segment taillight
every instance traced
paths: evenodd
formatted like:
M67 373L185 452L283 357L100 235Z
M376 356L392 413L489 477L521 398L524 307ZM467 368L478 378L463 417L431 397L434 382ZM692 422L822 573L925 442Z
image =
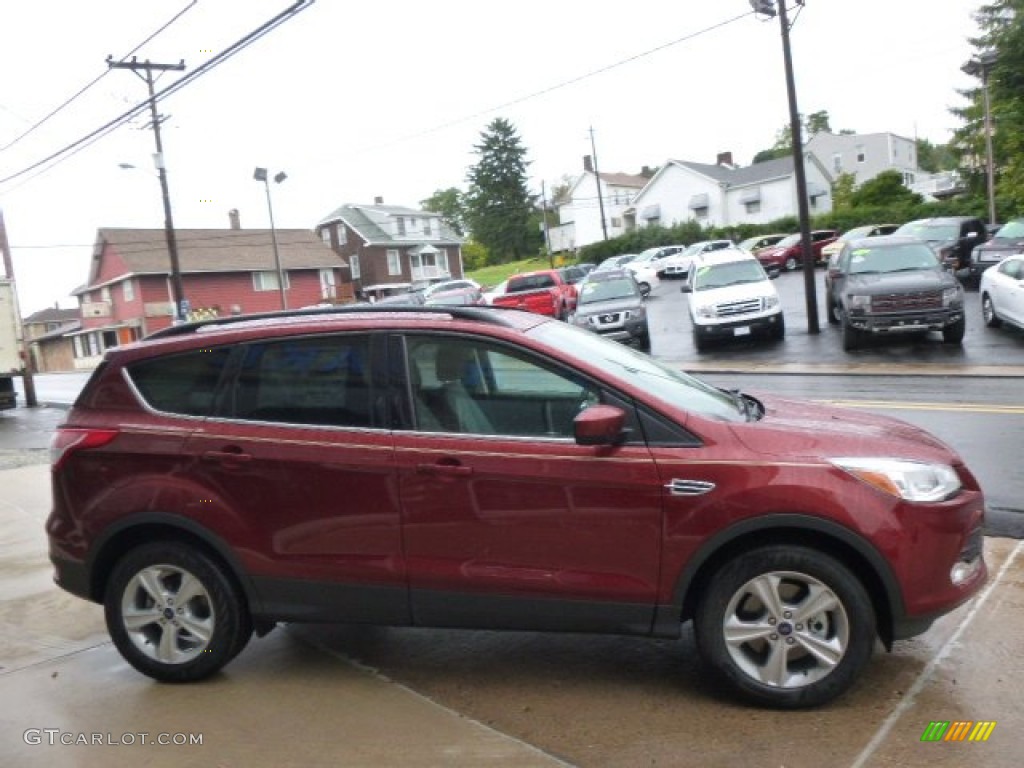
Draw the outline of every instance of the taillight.
M119 430L103 429L86 429L80 428L58 427L50 446L50 453L51 469L55 471L61 468L66 459L74 452L104 446L113 441L119 434Z

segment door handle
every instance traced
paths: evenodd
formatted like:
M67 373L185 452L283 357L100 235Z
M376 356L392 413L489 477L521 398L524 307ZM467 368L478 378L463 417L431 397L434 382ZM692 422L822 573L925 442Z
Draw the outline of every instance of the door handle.
M420 464L416 465L416 472L419 474L451 476L470 476L473 472L472 467L466 466L459 463L443 462L429 464Z
M214 461L228 465L245 463L252 459L251 455L236 449L237 450L212 451L207 451L202 454L203 460L210 461Z

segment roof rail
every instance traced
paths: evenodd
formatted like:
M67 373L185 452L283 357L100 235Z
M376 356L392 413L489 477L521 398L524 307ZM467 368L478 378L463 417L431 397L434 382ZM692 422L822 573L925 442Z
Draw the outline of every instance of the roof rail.
M148 340L180 336L195 332L203 328L214 326L218 327L253 321L352 314L436 314L447 315L455 319L473 320L496 325L509 326L513 325L505 318L501 318L500 314L512 308L500 307L436 305L437 306L391 304L378 306L373 304L320 307L217 317L171 326L154 332L144 337Z

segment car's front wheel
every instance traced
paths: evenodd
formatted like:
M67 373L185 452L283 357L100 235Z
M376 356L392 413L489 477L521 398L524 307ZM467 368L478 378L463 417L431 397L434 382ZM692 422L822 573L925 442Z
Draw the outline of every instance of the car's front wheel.
M854 327L847 319L842 318L842 344L844 351L852 351L857 349L862 345L865 334L864 332Z
M995 310L994 304L989 294L985 293L982 297L982 312L984 321L987 327L993 328L997 328L1002 325L1002 321L998 316Z
M834 325L839 324L841 319L840 315L839 308L835 301L830 294L826 294L826 311L828 323Z
M849 689L870 657L876 634L876 617L866 589L844 564L827 554L804 546L766 546L742 554L724 564L711 578L695 614L696 639L700 653L742 695L758 704L782 708L810 707L823 704Z
M240 592L224 568L200 550L183 543L171 541L143 545L126 553L113 569L105 591L105 617L112 640L123 657L140 672L160 681L185 682L203 679L217 672L243 649L252 634L251 620Z
M786 271L794 271L798 268L799 264L798 259L794 256L789 256L785 258L784 267Z

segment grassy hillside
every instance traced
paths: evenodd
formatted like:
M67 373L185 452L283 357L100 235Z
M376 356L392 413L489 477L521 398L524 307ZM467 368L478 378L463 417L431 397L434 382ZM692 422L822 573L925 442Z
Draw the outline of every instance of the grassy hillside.
M486 288L492 287L505 280L511 275L549 268L550 266L546 258L535 257L529 259L486 267L466 273L467 277L475 280Z

